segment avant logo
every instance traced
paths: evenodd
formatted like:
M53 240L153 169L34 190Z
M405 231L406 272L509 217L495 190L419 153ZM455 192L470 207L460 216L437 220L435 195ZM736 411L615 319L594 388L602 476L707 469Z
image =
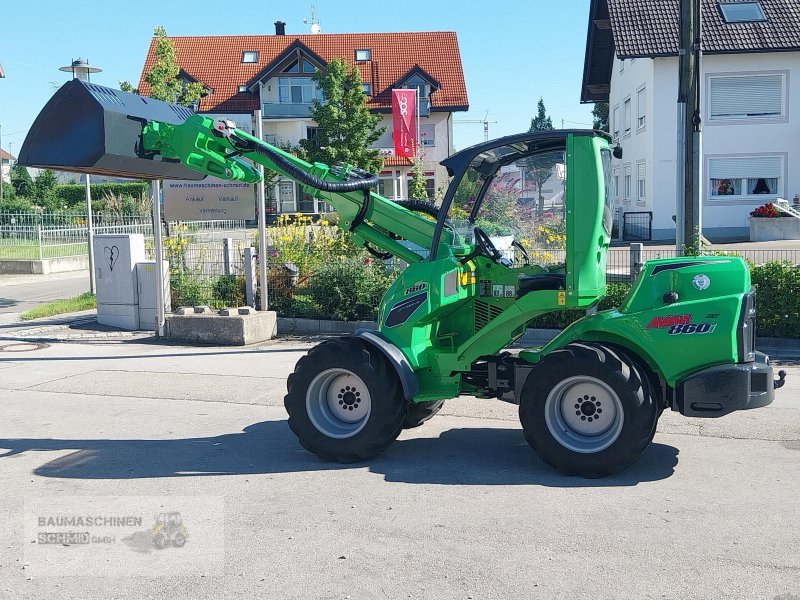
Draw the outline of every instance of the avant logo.
M660 316L654 317L645 329L668 329L668 335L677 335L684 334L688 335L695 334L703 334L713 332L717 324L707 323L691 323L692 316L688 315L673 315L661 317Z
M657 316L652 319L652 320L646 327L646 329L658 329L669 328L675 325L682 325L691 323L691 315L685 315Z

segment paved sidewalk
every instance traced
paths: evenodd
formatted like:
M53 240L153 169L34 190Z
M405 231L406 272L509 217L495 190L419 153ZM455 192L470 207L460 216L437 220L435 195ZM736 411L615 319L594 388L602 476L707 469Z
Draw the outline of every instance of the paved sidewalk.
M301 448L287 426L282 402L286 378L313 340L280 339L252 348L190 348L141 339L48 344L38 350L21 342L14 352L0 352L0 540L0 598L214 598L482 598L789 598L800 591L800 530L796 526L800 488L800 368L789 367L789 380L772 406L715 420L687 419L668 413L662 417L655 442L639 463L616 477L593 481L563 477L542 463L522 439L515 405L471 398L449 400L441 414L419 428L407 431L382 455L362 465L325 464ZM116 496L126 504L161 498L166 510L181 498L202 498L222 502L224 518L216 533L224 537L224 561L206 573L169 568L180 548L156 556L163 566L147 578L105 573L111 556L91 547L95 560L70 577L54 576L46 563L34 560L24 529L30 501L61 502L70 497L89 503ZM199 560L211 561L214 555L196 546L203 533L186 520ZM131 569L149 556L124 549ZM67 558L78 549L56 547L53 556Z

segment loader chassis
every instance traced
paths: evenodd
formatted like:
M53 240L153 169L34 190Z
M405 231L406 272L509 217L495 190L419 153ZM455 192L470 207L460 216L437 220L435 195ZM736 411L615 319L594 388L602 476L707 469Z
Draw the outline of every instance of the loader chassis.
M596 307L606 293L606 263L612 223L611 164L614 157L607 134L584 130L529 132L479 144L442 161L452 178L440 207L411 202L392 202L371 191L378 179L349 165L310 164L240 130L230 121L193 114L187 109L75 80L63 85L39 115L20 152L20 164L93 173L115 173L146 178L214 176L253 183L261 178L251 161L302 184L304 191L333 206L355 242L382 256L395 256L408 264L380 302L377 329L323 342L301 358L288 380L285 401L290 425L304 447L325 459L347 462L364 460L386 449L404 428L416 427L435 414L445 401L464 394L518 403L525 438L547 463L566 473L597 477L619 472L637 460L652 440L659 414L667 407L688 416L713 417L770 403L783 380L775 382L767 357L754 350L755 298L746 264L738 257L689 257L648 261L620 308L597 312ZM540 212L521 186L508 182L508 166L524 171L545 157L560 179L565 246L547 259L529 255L521 241L537 224ZM587 312L542 348L506 351L536 316L573 309Z

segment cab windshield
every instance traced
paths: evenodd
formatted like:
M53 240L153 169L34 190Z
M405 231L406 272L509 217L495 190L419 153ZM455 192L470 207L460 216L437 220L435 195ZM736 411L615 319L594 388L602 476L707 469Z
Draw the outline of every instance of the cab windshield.
M517 246L514 241L537 254L537 262L560 262L559 255L565 244L565 224L564 201L566 177L564 150L533 153L525 143L498 147L475 156L460 181L449 210L448 217L458 234L469 243L473 243L474 230L477 226L490 237L494 245L510 260L514 260Z

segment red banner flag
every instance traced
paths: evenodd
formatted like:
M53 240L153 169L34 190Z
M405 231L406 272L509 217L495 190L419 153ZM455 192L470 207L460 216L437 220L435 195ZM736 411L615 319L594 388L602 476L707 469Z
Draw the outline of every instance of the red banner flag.
M392 89L393 137L396 156L414 157L416 148L416 129L414 119L415 115L416 89Z

